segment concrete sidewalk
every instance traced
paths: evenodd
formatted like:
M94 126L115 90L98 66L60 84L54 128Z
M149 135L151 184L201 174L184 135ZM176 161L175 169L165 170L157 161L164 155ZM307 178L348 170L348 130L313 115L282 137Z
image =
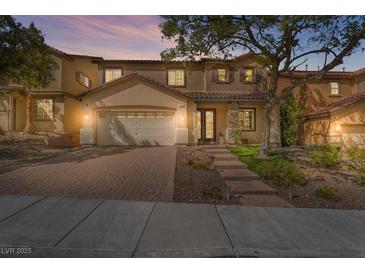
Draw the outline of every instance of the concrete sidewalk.
M96 199L57 198L26 196L0 196L0 257L365 257L365 211L359 211L319 209L269 208L196 204L140 202Z

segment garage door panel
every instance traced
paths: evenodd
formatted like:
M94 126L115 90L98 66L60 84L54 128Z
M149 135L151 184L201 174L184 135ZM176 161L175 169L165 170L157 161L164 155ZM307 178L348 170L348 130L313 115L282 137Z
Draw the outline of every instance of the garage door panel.
M175 136L176 132L175 127L175 117L172 113L154 112L121 112L123 111L113 112L101 112L97 117L97 143L100 145L173 145L175 142Z

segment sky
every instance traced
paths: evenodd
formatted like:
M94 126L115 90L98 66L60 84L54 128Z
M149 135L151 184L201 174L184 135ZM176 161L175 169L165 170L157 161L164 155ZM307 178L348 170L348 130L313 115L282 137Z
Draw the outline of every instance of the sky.
M169 47L173 46L173 43L163 38L159 28L160 16L109 16L14 16L18 21L25 25L29 25L32 21L40 29L45 36L47 44L68 53L100 56L106 59L160 59L160 52ZM365 67L365 52L359 51L344 60L344 64L339 66L334 70L342 70L343 66L348 71L359 69ZM313 56L308 62L308 70L316 70L318 65L322 65L320 57ZM303 64L299 69L305 69Z

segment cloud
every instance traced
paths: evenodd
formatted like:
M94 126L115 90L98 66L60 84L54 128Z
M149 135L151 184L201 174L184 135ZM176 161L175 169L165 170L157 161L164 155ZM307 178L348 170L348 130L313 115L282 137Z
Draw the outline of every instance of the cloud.
M74 53L94 55L99 55L108 58L119 58L123 59L128 58L138 59L145 58L159 58L159 53L164 49L174 44L166 40L162 40L162 35L158 26L160 20L158 16L19 16L16 18L24 23L28 23L33 20L37 27L41 29L45 34L47 43L57 48Z

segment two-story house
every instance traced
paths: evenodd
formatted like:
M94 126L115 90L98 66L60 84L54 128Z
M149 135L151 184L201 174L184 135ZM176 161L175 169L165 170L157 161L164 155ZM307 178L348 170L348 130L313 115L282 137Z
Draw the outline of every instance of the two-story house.
M207 143L228 143L232 141L232 132L237 129L243 130L242 138L249 143L260 143L262 139L263 113L264 109L267 71L256 64L253 54L246 54L232 60L207 59L191 62L166 62L158 60L108 60L98 57L67 54L58 50L53 51L59 68L54 72L54 79L46 90L33 90L35 127L40 131L52 131L80 136L80 144L117 145L161 145ZM22 131L25 127L26 115L26 97L21 87L9 86L3 88L2 98L3 106L1 126L4 130ZM278 135L273 135L273 142L278 143Z
M74 137L73 139L82 144L111 145L162 145L208 143L232 143L232 132L240 129L242 141L249 143L263 143L265 95L269 75L268 71L257 63L253 54L245 54L229 60L213 59L202 59L194 62L149 60L106 60L101 57L70 54L54 49L54 57L59 67L54 72L54 78L46 89L32 91L34 119L37 130L45 132L56 132ZM351 101L355 112L360 108L354 126L346 127L343 121L343 133L365 137L365 120L361 121L361 111L362 94L358 100L356 95L365 90L365 69L354 72L330 72L320 81L311 81L295 93L305 102L306 114L306 122L303 126L302 143L313 143L320 142L313 130L313 121L334 116L325 116L317 117L315 113L336 103L344 105L347 110L349 105L341 102L347 98ZM0 127L4 130L23 131L26 120L26 95L22 87L0 84ZM295 77L306 77L313 72L300 71L280 77L279 88L284 88ZM279 144L279 123L276 115L273 115L273 126L272 143ZM333 133L327 132L327 137Z

